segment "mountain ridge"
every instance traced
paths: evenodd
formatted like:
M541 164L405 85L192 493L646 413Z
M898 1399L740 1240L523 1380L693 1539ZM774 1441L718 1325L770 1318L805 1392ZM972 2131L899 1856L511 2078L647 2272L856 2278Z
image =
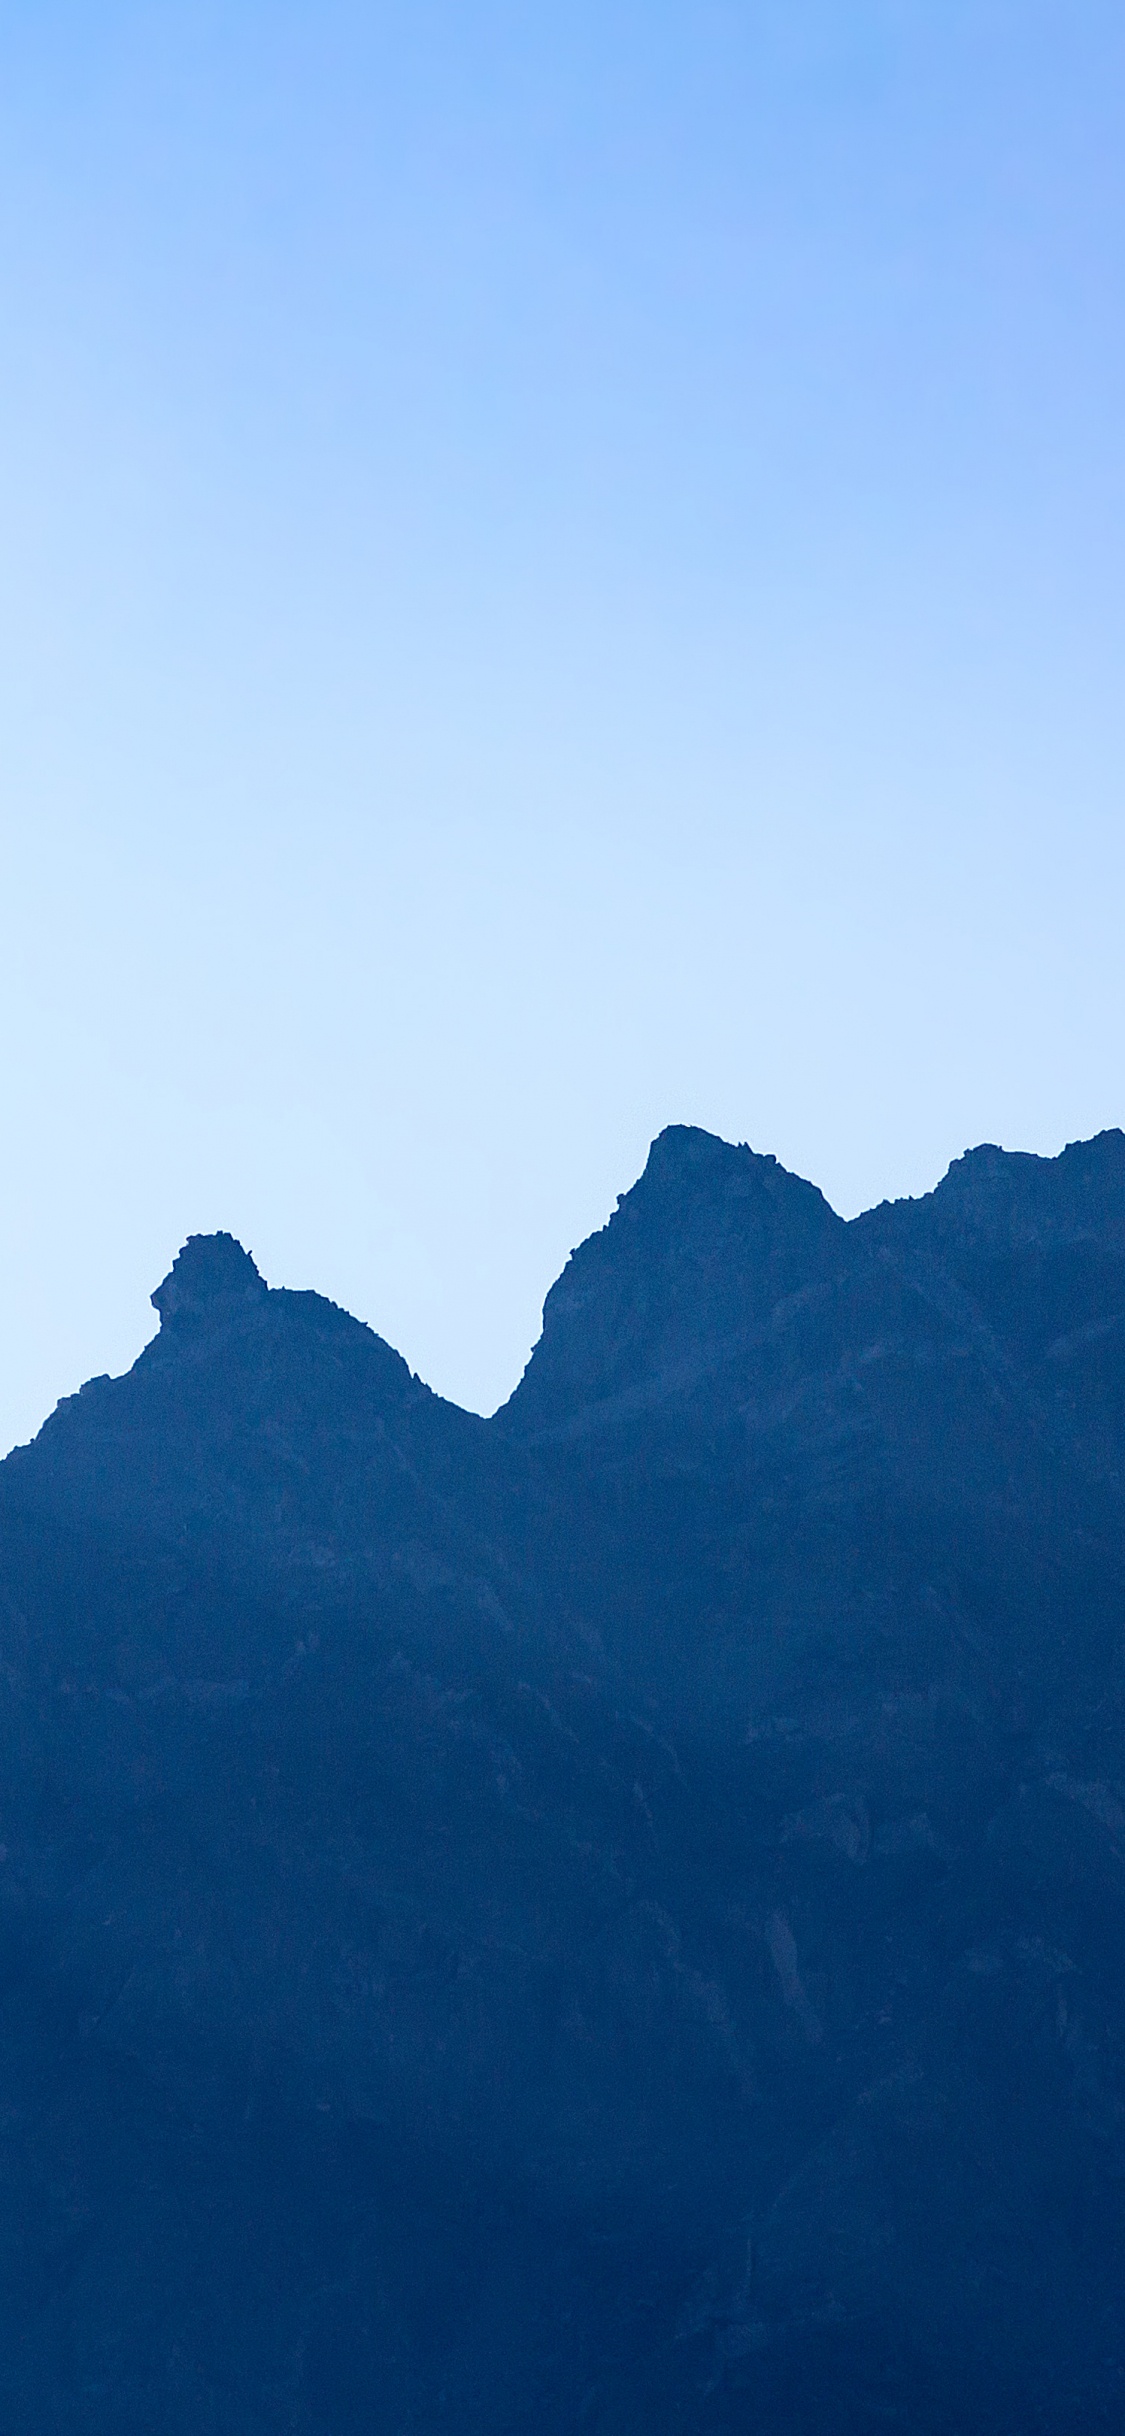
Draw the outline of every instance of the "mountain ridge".
M1125 1131L1111 1127L1088 1139L1069 1143L1055 1156L1007 1150L986 1142L956 1157L935 1186L926 1194L883 1200L848 1220L840 1218L820 1192L768 1153L759 1153L694 1126L670 1124L654 1140L641 1177L619 1199L609 1219L575 1248L545 1300L543 1330L514 1389L489 1419L506 1415L519 1397L543 1347L548 1321L573 1298L574 1265L609 1243L649 1196L658 1201L658 1216L667 1217L667 1188L701 1167L738 1177L742 1201L750 1174L782 1195L796 1189L796 1198L824 1215L826 1239L886 1239L938 1217L943 1235L963 1235L976 1217L977 1233L1001 1239L1003 1216L1018 1242L1033 1246L1045 1239L1106 1240L1125 1250ZM251 1255L229 1232L189 1235L151 1299L162 1328L137 1359L150 1352L164 1331L178 1335L206 1314L209 1327L248 1311L270 1295L306 1299L325 1312L335 1312L384 1347L419 1386L425 1383L369 1324L308 1289L268 1287ZM1091 1210L1091 1186L1104 1202L1107 1189L1115 1192L1119 1206L1111 1215ZM60 1406L111 1381L104 1372L84 1381Z
M232 1236L191 1237L154 1296L161 1329L124 1378L91 1382L0 1467L0 2169L14 2242L0 2253L0 2421L28 2436L453 2436L883 2436L1075 2436L1125 2419L1125 1971L1119 1932L1125 1809L1125 1136L1110 1133L1041 1162L979 1146L927 1196L844 1220L775 1162L690 1128L670 1128L606 1227L571 1255L521 1386L490 1421L442 1402L374 1332L319 1296L270 1287Z

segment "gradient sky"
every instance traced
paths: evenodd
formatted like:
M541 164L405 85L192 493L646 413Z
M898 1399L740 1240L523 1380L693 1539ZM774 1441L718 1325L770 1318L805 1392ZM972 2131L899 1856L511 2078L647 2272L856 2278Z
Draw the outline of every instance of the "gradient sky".
M1125 1118L1125 14L1118 0L403 0L0 1L0 985L4 1186L0 1216L0 1442L29 1435L59 1394L130 1360L154 1324L146 1299L189 1230L231 1227L274 1283L314 1284L371 1321L441 1391L488 1410L519 1376L551 1278L634 1176L662 1124L691 1120L780 1155L846 1211L930 1184L971 1141L1047 1150Z

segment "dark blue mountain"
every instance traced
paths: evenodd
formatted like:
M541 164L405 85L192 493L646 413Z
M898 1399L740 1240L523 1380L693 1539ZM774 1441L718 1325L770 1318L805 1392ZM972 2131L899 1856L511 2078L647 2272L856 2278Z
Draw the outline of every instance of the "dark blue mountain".
M230 1236L190 1239L156 1296L161 1329L125 1379L92 1381L0 1468L0 2430L22 2436L782 2436L1076 2436L1125 2423L1125 1136L1110 1132L1049 1162L984 1147L957 1161L935 1193L842 1223L814 1188L746 1149L671 1127L607 1225L571 1257L520 1387L490 1423L443 1403L375 1334L315 1295L271 1290Z

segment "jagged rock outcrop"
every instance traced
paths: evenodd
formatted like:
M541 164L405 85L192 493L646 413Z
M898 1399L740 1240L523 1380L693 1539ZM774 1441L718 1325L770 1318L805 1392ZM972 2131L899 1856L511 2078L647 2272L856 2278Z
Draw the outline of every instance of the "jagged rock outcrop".
M816 1189L745 1146L735 1148L696 1128L670 1127L655 1140L642 1178L620 1201L607 1226L577 1249L545 1301L542 1336L504 1416L523 1432L560 1431L568 1435L651 1406L689 1385L769 1321L773 1312L838 1260L846 1228Z
M521 1386L490 1424L443 1404L377 1336L317 1296L273 1290L230 1236L191 1238L155 1298L161 1330L125 1380L94 1380L0 1469L0 1985L6 2247L0 2244L0 2423L29 2436L290 2436L594 2433L599 2436L1075 2435L1125 2419L1125 1969L1119 1932L1125 1868L1125 1138L1114 1132L1045 1162L984 1147L956 1163L933 1195L842 1223L810 1184L691 1128L669 1128L612 1219L567 1264Z

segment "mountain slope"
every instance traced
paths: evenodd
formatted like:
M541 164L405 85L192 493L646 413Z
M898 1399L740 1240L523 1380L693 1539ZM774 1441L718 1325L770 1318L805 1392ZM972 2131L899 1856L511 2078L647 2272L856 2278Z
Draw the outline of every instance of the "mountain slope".
M1125 1849L1124 1514L1125 1139L1112 1133L1046 1162L986 1149L957 1162L935 1194L842 1223L809 1184L691 1128L670 1128L605 1230L579 1249L546 1303L543 1337L509 1406L486 1424L434 1398L380 1339L317 1297L272 1291L230 1237L193 1238L156 1296L161 1332L125 1380L93 1382L0 1469L0 2018L9 2248L0 2250L0 2426L39 2431L438 2431L678 2436L1117 2429L1125 2419L1125 1958L1119 1937Z

